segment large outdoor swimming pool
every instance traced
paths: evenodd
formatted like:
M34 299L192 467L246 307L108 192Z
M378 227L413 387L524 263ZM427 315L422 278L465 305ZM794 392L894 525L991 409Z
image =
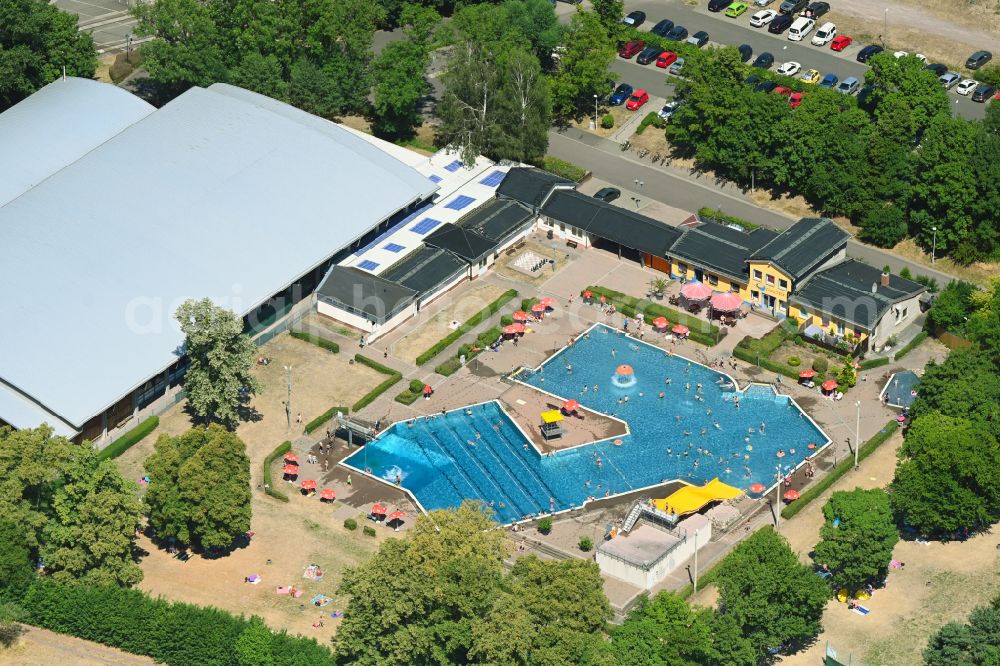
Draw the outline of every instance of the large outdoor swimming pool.
M535 370L522 371L516 378L562 400L574 398L584 407L626 421L631 433L615 441L605 440L546 455L540 454L496 401L396 424L346 460L345 464L410 490L425 509L457 506L464 499L479 499L491 506L502 523L553 510L559 511L582 505L588 498L635 490L677 479L701 485L714 478L743 489L756 482L773 485L779 468L785 474L828 443L826 435L786 396L776 395L769 386L754 385L734 393L731 377L627 337L606 326L597 325ZM631 376L619 377L627 387L616 386L617 367L625 363L633 368Z

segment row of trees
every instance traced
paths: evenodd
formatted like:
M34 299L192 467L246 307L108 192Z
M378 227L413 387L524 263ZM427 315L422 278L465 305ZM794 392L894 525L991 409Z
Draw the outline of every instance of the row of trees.
M782 82L809 92L794 111L783 96L757 92L741 82L750 72L732 48L706 52L696 67L687 68L689 79L678 87L678 95L686 101L667 126L666 135L679 153L694 158L701 168L710 169L728 179L749 185L752 179L779 192L803 195L813 206L827 214L847 216L860 226L863 240L888 248L909 235L929 250L934 242L937 251L963 263L993 256L1000 247L1000 108L990 105L985 120L974 122L952 117L949 98L933 74L915 58L897 59L886 53L873 57L864 81L874 89L863 109L852 97L787 80Z

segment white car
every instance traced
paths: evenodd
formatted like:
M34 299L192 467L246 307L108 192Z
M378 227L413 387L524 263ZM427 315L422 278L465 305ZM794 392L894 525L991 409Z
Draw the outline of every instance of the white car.
M978 87L979 83L978 81L971 79L964 79L955 87L955 92L961 95L966 96L970 94L974 89Z
M777 70L777 74L792 77L799 72L801 68L800 63L792 61L783 63Z
M928 60L928 59L925 55L918 53L913 56L918 59L920 61L925 64L927 64Z
M909 54L908 52L900 50L901 51L898 51L894 52L893 56L897 59L899 59L908 56Z
M815 46L824 46L830 42L837 34L837 30L835 24L831 22L825 22L818 30L811 40L811 44Z
M772 3L775 0L754 0L754 4L761 7L766 6Z
M777 10L770 9L758 11L750 17L750 25L753 27L763 27L769 24L778 14Z

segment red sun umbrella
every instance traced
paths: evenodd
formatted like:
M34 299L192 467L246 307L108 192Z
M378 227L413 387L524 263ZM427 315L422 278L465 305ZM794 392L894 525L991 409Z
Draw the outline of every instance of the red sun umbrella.
M555 299L551 297L544 297L538 302L543 305L547 308L551 308L556 307L557 303Z
M314 480L308 479L301 482L300 487L304 490L315 490L317 486L317 482Z
M534 312L539 313L543 312L548 308L540 302L532 305L531 310Z
M387 521L401 520L405 519L406 515L403 511L398 510L393 512L387 516Z
M334 500L336 497L335 489L331 488L324 488L320 494L320 499L330 501Z
M565 401L562 407L563 411L568 413L572 413L576 411L579 407L579 403L573 399Z
M299 459L297 455L293 453L287 453L283 456L283 460L287 463L297 463Z
M788 501L793 501L799 498L800 496L799 492L795 490L788 490L783 494L784 499Z
M661 316L656 318L653 322L653 326L659 329L665 329L669 326L669 322L666 318Z
M705 300L711 297L713 293L713 290L704 284L697 282L693 282L685 285L681 288L681 295L687 299L693 301Z
M431 386L425 384L423 388L423 392L426 396L427 395L431 394L433 390Z
M836 380L832 379L825 381L822 385L822 389L825 391L831 391L838 388L838 384Z
M725 292L712 295L710 302L714 310L729 312L739 310L743 302L739 295L733 292Z
M515 323L506 326L502 329L503 333L509 335L521 334L525 332L526 328L523 323Z
M593 293L589 290L585 290L582 294L583 297L588 299L592 297Z
M671 329L674 334L681 335L687 335L689 332L689 328L681 324L677 324Z
M757 494L763 493L766 489L764 485L758 482L753 484L749 488L750 492Z
M283 467L283 474L288 475L297 475L299 472L298 466L294 465L288 464Z
M384 515L387 513L387 509L384 505L376 503L373 506L370 513L376 515Z
M621 375L632 375L634 371L631 365L623 364L618 366L616 370L616 374Z
M799 377L803 379L810 379L814 377L818 374L816 370L808 369L800 372Z
M527 321L530 317L529 313L522 311L517 311L513 313L512 317L514 321Z

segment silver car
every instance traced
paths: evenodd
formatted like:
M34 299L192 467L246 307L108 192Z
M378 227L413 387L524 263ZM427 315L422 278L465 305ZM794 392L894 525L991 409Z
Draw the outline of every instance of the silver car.
M948 90L957 85L961 80L961 76L958 74L953 72L949 72L939 77L939 82Z
M754 0L753 4L756 6L761 7L765 7L771 4L774 0Z

